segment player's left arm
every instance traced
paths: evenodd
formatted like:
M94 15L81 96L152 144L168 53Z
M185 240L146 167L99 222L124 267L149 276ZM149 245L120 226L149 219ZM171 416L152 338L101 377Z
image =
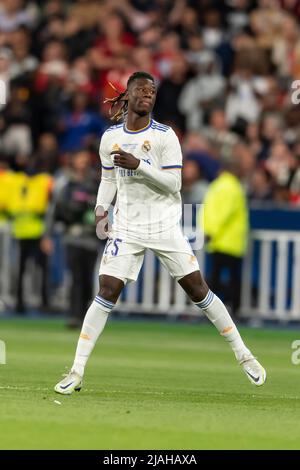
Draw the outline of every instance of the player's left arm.
M158 188L168 193L175 193L181 190L181 180L182 158L181 148L177 137L173 130L169 129L164 136L161 153L161 169L155 168L144 161L138 159L132 155L122 150L111 152L114 156L114 164L123 168L137 170L139 174L145 178Z

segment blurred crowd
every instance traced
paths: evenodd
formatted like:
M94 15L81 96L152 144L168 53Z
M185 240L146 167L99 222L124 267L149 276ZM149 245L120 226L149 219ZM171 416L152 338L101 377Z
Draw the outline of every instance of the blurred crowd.
M50 0L46 1L0 0L0 79L6 84L7 104L0 104L0 145L1 167L32 172L46 171L55 177L59 171L70 166L73 152L83 148L91 152L91 165L97 165L98 144L102 133L109 124L108 110L102 100L113 93L109 81L119 90L124 90L128 78L133 71L144 70L154 75L158 83L158 95L154 114L156 119L174 127L182 143L186 162L183 174L185 200L199 202L209 182L214 179L223 162L236 152L247 166L248 176L245 182L250 199L300 205L300 106L291 102L292 84L300 75L300 5L298 0L229 0L221 2L212 0Z
M0 85L6 89L6 100L1 94L0 107L0 220L13 219L15 237L21 240L42 240L42 254L51 252L50 235L54 220L62 220L69 228L79 224L89 227L93 224L91 214L100 177L98 149L101 135L110 124L109 111L103 100L114 95L112 85L118 90L124 90L128 78L134 71L141 70L151 73L157 81L158 89L154 118L173 127L181 141L185 162L183 172L183 201L189 203L201 203L210 184L233 156L238 159L243 169L243 180L249 200L253 203L300 207L300 106L292 97L294 83L300 76L300 0L92 0L0 0ZM33 248L27 244L23 249L24 263ZM20 310L23 306L21 282L18 286Z

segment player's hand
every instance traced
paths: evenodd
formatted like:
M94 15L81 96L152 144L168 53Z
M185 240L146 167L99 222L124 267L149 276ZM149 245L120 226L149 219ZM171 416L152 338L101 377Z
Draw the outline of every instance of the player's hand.
M102 206L98 206L95 211L95 215L96 233L99 239L105 239L107 238L109 229L108 224L108 211L104 211L104 210Z
M97 215L97 211L95 214L95 223L96 225L103 220L105 220L107 218L108 212L109 211L104 211L104 214L102 215Z
M133 170L137 169L140 163L140 160L135 157L131 154L126 152L121 149L111 152L111 155L114 155L114 165L122 168L129 169L133 169Z

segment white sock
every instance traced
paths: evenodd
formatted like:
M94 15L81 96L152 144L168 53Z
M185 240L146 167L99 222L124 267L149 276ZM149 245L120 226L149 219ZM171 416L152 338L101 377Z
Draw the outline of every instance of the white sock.
M86 313L77 346L74 362L71 370L77 372L80 376L84 376L84 370L89 357L97 341L105 326L108 316L114 305L113 303L106 300L99 296L96 296Z
M211 291L209 291L206 297L200 302L194 304L202 309L206 315L208 319L212 322L219 332L225 339L231 347L234 353L237 360L240 361L244 354L250 355L251 353L244 343L238 331L223 302Z

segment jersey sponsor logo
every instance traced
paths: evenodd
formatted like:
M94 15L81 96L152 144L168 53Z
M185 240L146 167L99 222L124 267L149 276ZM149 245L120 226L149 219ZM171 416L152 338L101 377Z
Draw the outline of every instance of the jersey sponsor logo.
M124 148L128 153L132 152L137 149L138 145L137 143L124 143L123 145L122 143L122 148Z
M138 171L130 169L125 169L118 167L118 175L121 177L125 177L138 176Z
M117 143L113 145L112 150L112 151L116 151L120 150L120 148L118 144Z
M151 149L151 145L149 140L145 140L142 146L142 150L146 152L150 151Z

